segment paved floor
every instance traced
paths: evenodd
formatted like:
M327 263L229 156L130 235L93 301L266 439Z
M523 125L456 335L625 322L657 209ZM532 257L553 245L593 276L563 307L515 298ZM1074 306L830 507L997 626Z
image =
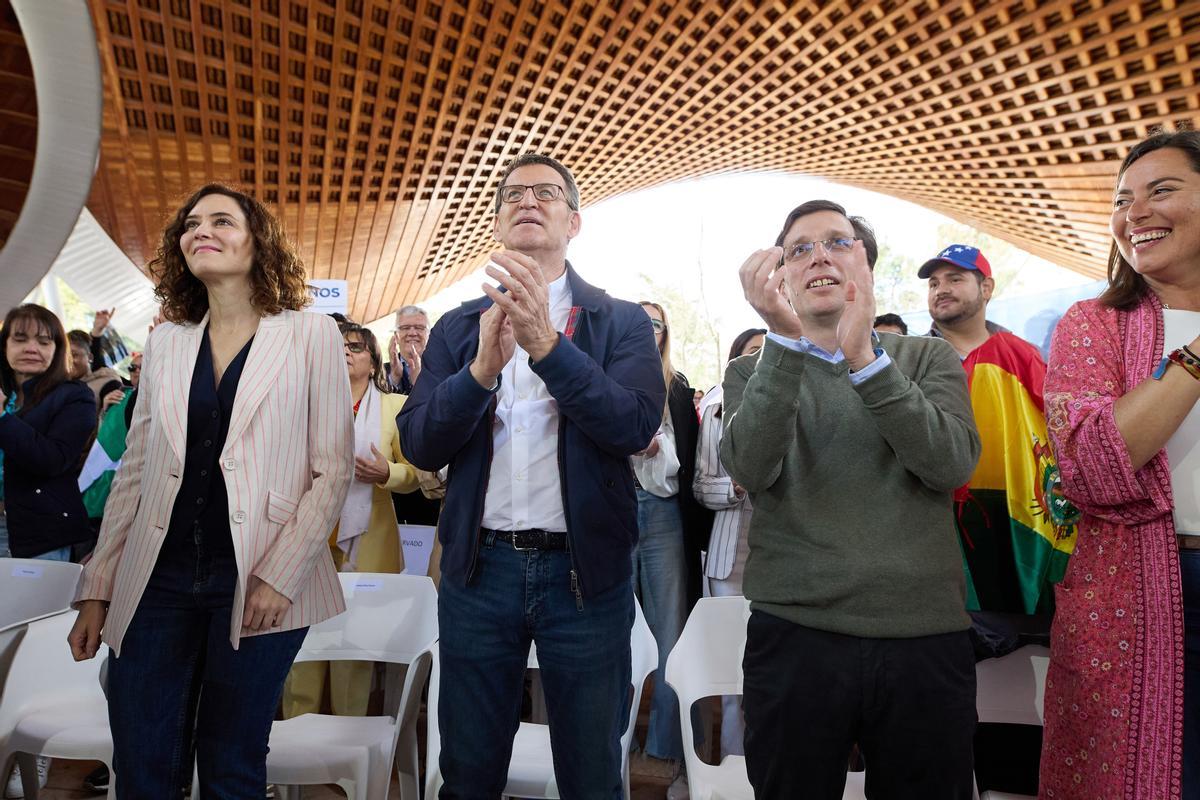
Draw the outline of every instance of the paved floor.
M67 761L53 761L46 786L39 796L45 800L81 800L85 798L103 798L104 794L95 794L82 790L82 779L97 766L99 762ZM653 775L639 774L635 771L631 775L632 800L659 800L665 798L669 780ZM338 787L313 786L304 788L302 800L331 800L346 797ZM399 790L394 775L389 796L393 800L399 797Z

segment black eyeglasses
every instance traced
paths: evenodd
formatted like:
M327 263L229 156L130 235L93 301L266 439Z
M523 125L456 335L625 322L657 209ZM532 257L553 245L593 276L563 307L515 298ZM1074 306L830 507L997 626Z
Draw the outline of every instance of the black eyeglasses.
M356 354L361 353L367 350L367 346L364 342L358 341L344 341L344 348L350 352Z
M131 364L128 369L128 372L132 374L140 372L142 366L135 364Z
M827 253L831 254L848 252L852 249L855 242L860 240L856 237L836 237L813 242L797 242L784 248L784 262L806 262L812 258L817 244L821 244Z
M560 198L566 201L566 194L562 187L552 183L540 183L532 185L508 184L500 187L498 194L503 203L516 203L521 201L528 190L532 190L536 200L540 202L552 202Z
M650 320L652 328L655 333L662 333L666 331L667 327L664 321L653 318L652 317Z

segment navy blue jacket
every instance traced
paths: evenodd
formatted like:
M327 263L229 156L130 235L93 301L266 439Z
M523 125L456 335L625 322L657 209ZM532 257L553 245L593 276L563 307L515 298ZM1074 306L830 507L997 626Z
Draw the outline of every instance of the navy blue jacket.
M646 447L661 423L666 395L661 365L648 316L639 305L613 298L584 282L568 263L567 270L573 305L581 308L572 340L562 335L549 355L531 366L557 402L559 414L558 455L561 488L573 563L583 596L601 592L631 578L633 549L638 540L637 505L628 457ZM431 332L417 383L397 419L402 452L416 467L432 471L450 464L447 491L437 531L443 547L442 579L468 584L474 575L493 444L494 392L480 386L468 370L477 352L480 314L493 304L484 296L443 315Z
M4 498L11 552L15 557L31 557L91 538L92 533L77 481L86 447L96 426L97 408L94 394L85 383L66 380L35 405L0 417L0 450L4 451ZM29 396L33 380L24 385L24 396Z

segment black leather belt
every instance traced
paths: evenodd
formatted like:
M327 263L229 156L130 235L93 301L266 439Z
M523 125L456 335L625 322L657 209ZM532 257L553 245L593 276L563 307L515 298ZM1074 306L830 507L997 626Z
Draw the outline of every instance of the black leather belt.
M567 536L566 532L557 532L540 529L533 529L513 531L503 531L480 528L484 535L493 534L496 540L511 544L515 550L521 551L534 550L564 550L568 548Z

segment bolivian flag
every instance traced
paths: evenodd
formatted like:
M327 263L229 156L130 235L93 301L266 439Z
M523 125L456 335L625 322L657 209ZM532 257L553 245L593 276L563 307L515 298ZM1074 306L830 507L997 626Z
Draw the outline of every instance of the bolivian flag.
M956 494L959 529L968 572L968 607L972 610L1045 613L1053 609L1052 585L1062 579L1076 536L1077 510L1062 496L1057 465L1049 446L1044 413L1043 392L1045 365L1037 348L1009 332L996 333L964 360L975 418L982 444L982 455L970 483Z

